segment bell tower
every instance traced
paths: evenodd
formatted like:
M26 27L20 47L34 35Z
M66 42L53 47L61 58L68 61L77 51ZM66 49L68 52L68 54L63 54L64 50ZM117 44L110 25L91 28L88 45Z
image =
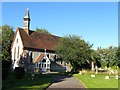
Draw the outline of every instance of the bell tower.
M23 28L28 35L29 35L30 22L30 20L29 9L27 7L26 13L23 19L24 21L24 27Z

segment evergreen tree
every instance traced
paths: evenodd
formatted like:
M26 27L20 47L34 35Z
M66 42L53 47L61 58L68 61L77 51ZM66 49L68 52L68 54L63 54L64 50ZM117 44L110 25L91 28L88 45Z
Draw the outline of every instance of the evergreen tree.
M5 60L9 62L11 61L11 46L13 39L14 36L13 27L7 25L3 25L5 26L0 27L2 30L2 60Z

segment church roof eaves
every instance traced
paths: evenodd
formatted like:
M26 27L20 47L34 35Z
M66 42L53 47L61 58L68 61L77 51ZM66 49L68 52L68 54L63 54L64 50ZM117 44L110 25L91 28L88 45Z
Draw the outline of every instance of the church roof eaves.
M25 48L40 49L46 49L50 51L54 51L54 47L58 45L58 42L60 37L53 35L49 34L45 34L37 32L30 30L30 35L27 34L24 30L25 29L19 28L18 27L20 34L21 38L23 43L23 45Z

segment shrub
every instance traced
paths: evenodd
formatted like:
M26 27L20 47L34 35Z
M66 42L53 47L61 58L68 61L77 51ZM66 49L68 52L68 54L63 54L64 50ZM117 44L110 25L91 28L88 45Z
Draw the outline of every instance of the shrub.
M2 80L5 80L7 78L9 69L10 69L10 65L11 65L10 61L4 60L2 60Z
M18 79L22 79L24 76L25 75L25 71L23 67L15 67L14 73L16 78Z
M8 68L2 68L2 80L5 80L7 78L8 74Z
M11 64L10 60L2 60L2 68L10 68Z

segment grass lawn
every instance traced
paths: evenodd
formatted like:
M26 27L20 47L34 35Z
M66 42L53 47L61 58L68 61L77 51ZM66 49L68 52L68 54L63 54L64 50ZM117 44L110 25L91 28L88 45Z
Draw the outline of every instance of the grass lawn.
M32 79L34 80L30 79L30 75L28 74L27 73L23 79L16 79L13 74L14 73L10 73L7 79L2 81L2 83L3 89L1 90L43 90L48 86L50 85L52 81L52 77L49 75L42 75L38 74L35 76L34 77L36 78Z
M80 80L85 86L87 89L88 87L88 90L91 88L118 88L118 80L117 80L113 77L112 77L108 80L104 79L106 75L107 74L97 74L95 78L93 78L92 79L91 74L86 74L82 75L78 74L74 74L73 76Z

